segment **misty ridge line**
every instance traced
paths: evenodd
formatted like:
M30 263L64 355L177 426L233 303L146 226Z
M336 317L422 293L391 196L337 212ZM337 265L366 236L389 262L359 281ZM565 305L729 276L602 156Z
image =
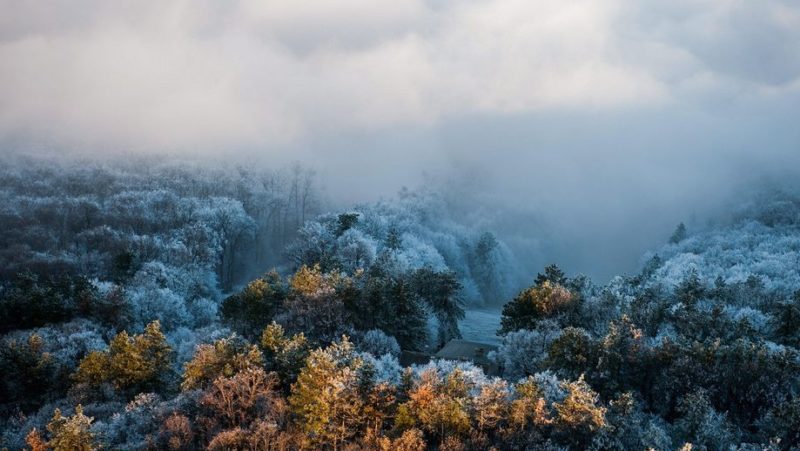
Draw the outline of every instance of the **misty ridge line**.
M301 210L291 228L300 229L304 222L315 219L321 213L334 214L382 204L396 204L399 199L418 196L432 198L444 219L460 229L468 224L475 233L491 232L499 238L508 251L514 289L521 289L540 268L552 263L557 263L573 274L599 275L600 281L622 273L632 274L639 270L650 254L664 244L677 223L686 223L694 233L733 223L761 199L799 191L789 177L779 181L771 175L754 176L714 198L715 206L702 212L694 208L685 216L677 216L664 223L648 222L647 239L636 240L629 232L642 227L629 223L641 218L624 218L612 223L606 233L613 233L627 239L591 245L597 234L592 223L596 218L584 210L579 230L575 226L565 227L564 221L572 221L569 211L560 218L558 211L552 212L553 204L544 191L539 199L530 198L528 205L506 198L492 187L492 177L484 177L473 169L453 169L439 175L425 172L419 187L413 190L402 187L396 195L376 200L377 204L338 200L327 189L336 181L323 179L318 171L296 162L280 170L264 162L178 157L174 155L84 157L79 158L72 154L46 153L38 156L10 151L3 159L8 168L40 168L39 177L55 172L74 171L89 177L93 171L135 175L134 181L150 189L157 189L159 182L147 181L149 175L169 176L170 172L232 182L237 177L262 178L261 182L274 188L282 184L290 187L282 204L296 202L300 181L298 177L303 178L307 206L295 206ZM277 264L283 257L286 243L273 249L272 264ZM223 184L219 189L228 196L236 189ZM267 268L249 268L245 273L253 276ZM180 187L181 193L192 194L188 187ZM206 188L202 195L210 195L213 190ZM585 254L598 254L592 259L586 259ZM625 224L625 229L615 229L621 224ZM622 256L615 255L615 248Z

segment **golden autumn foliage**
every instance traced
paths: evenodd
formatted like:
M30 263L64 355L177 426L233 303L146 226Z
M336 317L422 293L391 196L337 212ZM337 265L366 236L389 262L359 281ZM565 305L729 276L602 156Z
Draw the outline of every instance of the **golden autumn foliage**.
M46 427L51 438L47 442L46 447L55 451L93 451L99 448L94 444L94 434L89 430L93 419L84 415L82 405L77 405L74 415L67 417L62 416L61 411L56 409L53 417ZM35 437L33 442L37 443Z
M158 320L147 325L143 333L138 335L130 336L124 331L114 336L107 351L94 351L88 354L80 363L78 369L72 377L76 382L95 386L104 383L109 383L118 390L140 390L152 388L158 385L160 379L168 372L172 356L172 352L161 329Z
M344 336L341 342L333 344L327 348L312 351L305 366L292 386L292 392L289 398L292 413L296 416L301 429L305 434L310 446L318 446L324 443L339 444L359 434L368 426L364 400L361 395L363 391L361 373L364 362L354 351L353 344Z
M192 359L184 365L183 381L180 387L184 390L189 390L206 386L221 376L230 377L242 371L261 367L264 363L262 353L256 345L249 344L236 336L232 336L218 340L211 344L203 344L198 346Z
M587 437L606 425L606 408L600 405L599 396L581 377L577 381L561 383L567 392L566 398L553 406L556 412L555 425L563 434L579 438L583 436Z
M546 280L540 284L535 285L521 292L510 302L504 306L501 321L501 333L511 332L520 329L533 329L537 322L568 311L576 306L577 296L562 285Z

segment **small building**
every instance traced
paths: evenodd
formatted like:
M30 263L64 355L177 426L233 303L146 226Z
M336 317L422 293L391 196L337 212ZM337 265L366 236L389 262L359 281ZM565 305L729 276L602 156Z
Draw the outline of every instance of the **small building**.
M492 360L487 357L489 353L496 350L497 346L489 344L458 339L454 339L449 342L434 355L434 358L452 360L471 362L482 368L487 375L499 375L499 370L498 365Z

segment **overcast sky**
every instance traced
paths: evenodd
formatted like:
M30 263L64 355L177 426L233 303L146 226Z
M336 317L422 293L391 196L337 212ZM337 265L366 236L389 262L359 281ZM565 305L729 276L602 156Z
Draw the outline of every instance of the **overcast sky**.
M791 175L800 164L800 4L795 0L264 0L39 0L0 0L0 141L3 151L47 151L114 154L146 153L258 158L266 162L307 161L325 174L330 192L344 201L371 200L419 183L423 171L440 177L467 178L465 185L488 203L500 202L506 211L536 212L563 241L549 258L564 258L570 268L602 275L630 267L630 261L680 220L703 216L744 182L760 178ZM621 262L602 264L612 252Z

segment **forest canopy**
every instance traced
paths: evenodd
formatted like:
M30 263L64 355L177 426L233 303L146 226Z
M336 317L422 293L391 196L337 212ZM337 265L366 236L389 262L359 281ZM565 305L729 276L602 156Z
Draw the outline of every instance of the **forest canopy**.
M787 192L766 192L728 219L703 228L681 222L660 248L644 256L639 272L599 283L549 264L520 287L514 253L493 233L453 219L444 198L428 191L403 191L398 198L332 212L317 187L313 171L299 166L274 171L198 167L161 163L71 165L30 161L0 168L0 369L0 447L11 449L404 449L474 450L483 449L790 449L800 445L800 199ZM502 306L492 370L467 358L456 361L430 358L443 345L462 336L461 325L469 309ZM426 356L427 363L406 363L408 356Z

